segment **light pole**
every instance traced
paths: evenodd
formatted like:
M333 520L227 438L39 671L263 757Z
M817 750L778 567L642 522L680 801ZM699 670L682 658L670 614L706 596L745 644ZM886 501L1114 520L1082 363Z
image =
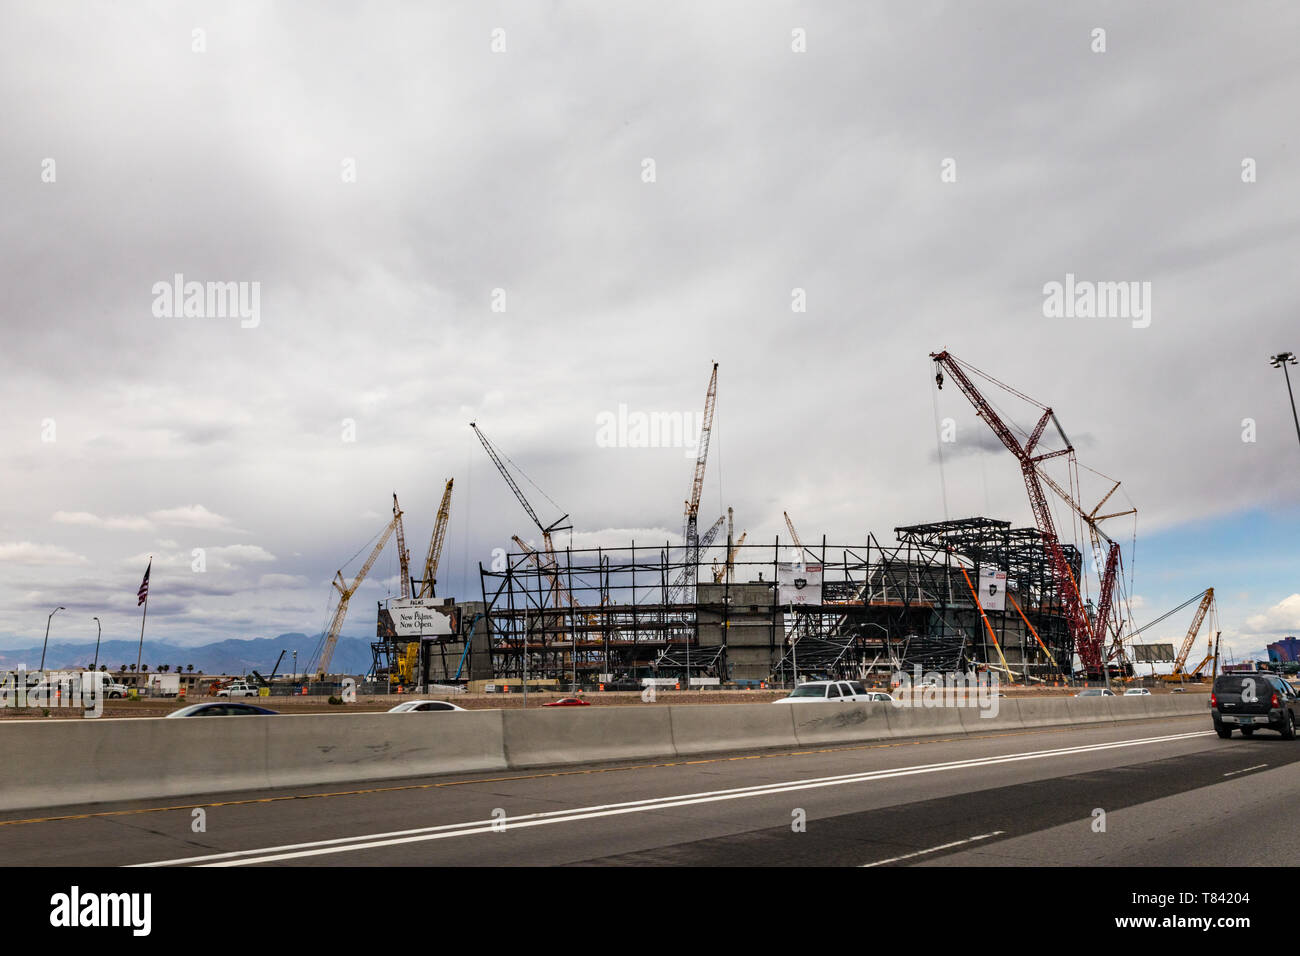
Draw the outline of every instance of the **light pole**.
M40 671L43 676L44 670L44 665L46 657L46 650L48 646L48 639L51 620L55 613L66 608L62 606L54 608L47 617L47 623L40 667Z
M97 639L94 663L92 666L92 671L98 671L98 656L100 645L100 640L102 636L102 625L99 618L97 616L93 618L97 624Z
M1269 359L1273 368L1282 368L1285 377L1297 432L1298 439L1300 439L1300 416L1297 415L1293 391L1289 379L1289 373L1286 365L1296 365L1298 362L1297 358L1292 352L1286 351L1273 356Z

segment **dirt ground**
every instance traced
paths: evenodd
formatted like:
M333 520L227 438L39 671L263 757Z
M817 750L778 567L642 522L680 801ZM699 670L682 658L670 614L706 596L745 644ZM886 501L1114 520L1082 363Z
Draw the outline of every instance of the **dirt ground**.
M349 705L330 705L324 696L281 696L241 700L285 714L384 712L402 701L415 699L415 695L366 695ZM783 690L668 691L658 690L655 704L690 705L770 702L786 695ZM105 701L104 718L160 717L189 704L216 701L213 697L196 695L185 698ZM446 697L423 695L418 699L446 699L466 709L516 709L524 707L524 694L463 694ZM81 709L47 708L5 708L0 708L0 719L82 718ZM643 705L640 692L625 692L594 692L578 695L594 706ZM1065 697L1075 693L1074 687L1001 688L1007 697ZM570 694L537 691L527 694L527 707L534 708ZM1187 684L1187 692L1208 692L1208 684ZM1173 692L1172 687L1152 688L1153 695Z

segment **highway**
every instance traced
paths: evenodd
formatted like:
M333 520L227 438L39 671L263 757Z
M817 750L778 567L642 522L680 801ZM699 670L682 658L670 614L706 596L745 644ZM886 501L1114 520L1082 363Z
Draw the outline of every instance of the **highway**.
M1300 848L1276 838L1274 826L1300 784L1300 744L1263 731L1254 740L1219 740L1205 715L1100 725L720 755L688 760L628 762L536 772L479 774L212 796L0 814L0 854L9 865L64 866L462 866L567 865L657 866L878 865L1203 865L1241 858L1244 844L1254 864L1300 865Z

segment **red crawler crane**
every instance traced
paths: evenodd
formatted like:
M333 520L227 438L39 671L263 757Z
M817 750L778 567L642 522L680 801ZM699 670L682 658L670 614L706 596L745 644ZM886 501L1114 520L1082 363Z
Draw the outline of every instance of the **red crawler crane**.
M1106 574L1102 587L1104 604L1099 605L1096 630L1090 627L1078 589L1060 543L1038 472L1038 464L1045 460L1071 453L1073 448L1051 409L1008 387L1012 393L1043 410L1043 414L1026 441L1022 443L970 380L959 361L946 351L929 355L939 368L936 381L941 388L945 370L975 409L978 416L986 422L1004 445L1019 460L1032 511L1050 560L1056 590L1061 602L1073 646L1089 676L1100 675L1103 670L1103 646L1118 555L1116 547L1108 557ZM1035 450L1050 420L1066 445L1065 449L1034 455Z

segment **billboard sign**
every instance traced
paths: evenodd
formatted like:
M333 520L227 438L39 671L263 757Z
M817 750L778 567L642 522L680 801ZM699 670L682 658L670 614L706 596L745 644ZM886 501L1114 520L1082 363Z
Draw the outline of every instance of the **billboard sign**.
M1173 643L1166 644L1132 644L1130 648L1135 663L1166 663L1175 661Z
M806 564L790 562L778 564L778 604L783 606L790 605L820 605L822 600L823 565L819 564Z
M1002 611L1006 609L1005 599L1007 588L1007 573L992 567L981 565L979 575L979 602L986 611L991 610Z
M400 637L430 637L453 636L457 630L456 625L457 607L443 605L441 599L392 599L388 608L396 635Z

